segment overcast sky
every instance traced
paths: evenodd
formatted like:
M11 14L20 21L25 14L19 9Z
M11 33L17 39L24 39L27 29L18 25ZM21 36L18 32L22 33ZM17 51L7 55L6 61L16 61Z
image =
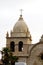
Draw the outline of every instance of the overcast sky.
M20 13L20 9L23 9L23 13L21 14L23 14L23 18L24 18L26 24L27 24L31 34L33 42L32 40L32 43L35 43L39 41L41 37L41 36L43 33L43 0L0 0L0 49L1 51L2 47L4 47L6 43L6 37L5 39L7 30L10 34L11 29L12 31L13 29L13 28L19 17Z

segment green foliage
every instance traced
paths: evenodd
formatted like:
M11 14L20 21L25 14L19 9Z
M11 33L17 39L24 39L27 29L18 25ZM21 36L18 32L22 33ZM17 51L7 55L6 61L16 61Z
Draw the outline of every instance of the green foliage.
M7 51L7 53L11 51L6 47L5 49L4 47L2 51L6 53Z
M9 60L10 62L10 63L14 63L18 61L18 57L17 56L13 56L12 52L6 47L2 49L4 50L1 51L2 55L2 61L5 65L9 65Z
M11 60L15 62L19 61L18 60L18 57L16 56L11 56Z

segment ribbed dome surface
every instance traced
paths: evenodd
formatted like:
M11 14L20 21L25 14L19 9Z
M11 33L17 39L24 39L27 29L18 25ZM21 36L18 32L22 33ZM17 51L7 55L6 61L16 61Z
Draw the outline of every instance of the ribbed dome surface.
M20 15L20 17L16 24L15 25L13 29L13 32L27 32L28 28L26 24L25 23L25 22L22 17L22 15ZM28 32L29 32L29 31L28 30Z

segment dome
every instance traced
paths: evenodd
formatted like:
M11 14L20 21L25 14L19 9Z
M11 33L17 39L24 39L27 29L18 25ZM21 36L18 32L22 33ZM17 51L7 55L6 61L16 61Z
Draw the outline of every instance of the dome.
M13 29L13 32L27 32L28 27L27 26L25 23L25 22L22 17L22 15L20 15L20 17L16 24L15 25ZM29 31L28 30L28 32L29 32Z
M12 37L29 37L31 40L31 36L27 26L25 23L25 20L24 22L23 18L21 14L17 22L13 28L13 30L11 34Z

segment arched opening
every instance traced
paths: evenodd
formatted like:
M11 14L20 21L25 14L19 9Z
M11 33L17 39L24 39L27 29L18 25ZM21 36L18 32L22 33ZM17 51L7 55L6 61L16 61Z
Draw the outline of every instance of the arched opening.
M18 46L18 50L21 51L23 51L23 43L24 42L20 41Z
M13 40L10 44L10 49L13 53L15 50L15 44Z

